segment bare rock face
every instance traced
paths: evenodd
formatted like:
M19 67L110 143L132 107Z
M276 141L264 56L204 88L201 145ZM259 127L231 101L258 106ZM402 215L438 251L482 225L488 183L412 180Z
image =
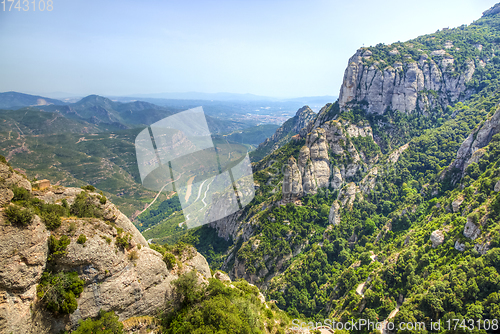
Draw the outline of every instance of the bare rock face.
M493 191L498 192L500 191L500 181L499 181L495 184L494 189L495 190Z
M441 245L444 241L444 234L442 231L438 230L432 232L430 238L432 245L433 248L435 248Z
M348 184L340 191L338 198L339 202L341 203L343 207L348 206L349 208L353 204L356 197L356 194L360 193L360 190L358 186L353 182L352 182Z
M460 196L457 199L452 202L452 208L454 213L457 213L459 210L461 204L463 203L464 199L464 198Z
M21 187L31 191L31 184L24 175L16 173L11 167L5 164L0 163L0 180L3 180L0 183L0 207L10 202L14 194L10 188L13 186Z
M305 136L306 144L300 149L298 160L290 158L285 169L283 185L283 200L288 201L301 197L306 194L316 194L319 188L326 188L330 186L335 189L340 189L346 180L355 176L361 168L375 164L378 160L378 156L367 160L363 152L359 152L353 144L350 138L363 137L369 137L373 139L372 129L368 123L355 125L345 121L329 120L319 126L314 125ZM369 188L374 186L373 180L366 186ZM339 163L332 166L331 160Z
M454 58L443 50L434 51L431 55L435 58L431 58L426 53L422 54L419 60L407 59L402 63L398 62L391 64L382 63L377 61L371 63L372 53L367 48L361 48L350 58L345 72L342 86L340 91L339 102L341 110L349 109L349 104L364 101L368 104L366 108L367 112L381 114L388 109L397 110L404 112L411 112L418 108L422 110L428 110L439 105L444 107L463 98L466 91L466 83L470 81L475 70L475 65L473 61L466 62L466 69L456 76ZM430 90L438 92L437 100L432 94L426 92ZM397 49L389 52L396 55Z
M470 218L467 218L467 222L464 228L463 234L464 236L473 240L477 238L481 233L481 231L478 225L473 222L472 221Z
M341 221L339 210L340 210L340 206L338 202L339 201L334 201L330 209L329 216L329 224L335 225L339 225Z
M32 321L30 310L31 305L36 299L36 286L45 268L48 251L47 239L49 235L40 219L36 215L32 224L25 227L14 226L7 224L4 215L0 213L0 333L36 333Z
M290 200L298 197L302 195L303 191L302 180L302 176L296 161L293 156L288 159L288 164L285 169L284 173L283 186L283 198L286 200Z
M457 156L451 167L456 168L464 172L471 163L479 161L479 160L485 152L481 149L488 145L494 135L500 132L500 109L497 109L494 115L481 126L471 133L462 144L457 153Z
M455 243L454 248L459 251L461 252L465 251L466 248L465 243L461 243L458 239Z

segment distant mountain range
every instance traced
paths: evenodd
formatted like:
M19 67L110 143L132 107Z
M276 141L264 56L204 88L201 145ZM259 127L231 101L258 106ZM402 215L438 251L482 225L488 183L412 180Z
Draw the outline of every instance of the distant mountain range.
M287 98L280 98L265 96L250 94L241 94L221 92L219 93L184 92L178 93L165 93L143 94L131 94L127 96L138 98L172 99L191 100L203 100L226 101L326 101L331 102L336 100L336 96L317 96L309 97ZM120 96L122 97L112 97L119 100L127 97Z
M0 93L0 109L17 109L22 107L35 106L49 105L53 104L60 105L65 105L66 103L62 101L45 97L39 96L20 93L11 91L12 92L8 92Z

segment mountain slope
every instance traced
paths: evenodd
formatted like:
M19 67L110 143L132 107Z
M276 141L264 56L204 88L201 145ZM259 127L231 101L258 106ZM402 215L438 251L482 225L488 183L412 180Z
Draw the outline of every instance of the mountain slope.
M55 104L56 105L65 105L66 103L62 101L48 98L40 96L36 96L32 95L15 92L5 92L0 94L0 109L9 109L26 107L33 106L39 106Z
M326 106L300 133L301 140L289 142L254 164L254 179L258 185L254 201L242 211L210 225L221 237L234 243L219 258L225 259L222 267L233 278L244 278L264 290L268 299L276 300L278 306L294 316L303 315L317 321L327 318L345 321L352 319L395 322L422 321L428 326L431 319L482 319L497 318L500 307L496 293L500 287L497 193L499 189L498 117L500 62L493 56L500 51L499 11L492 10L469 26L446 30L407 42L361 49L349 63L338 103Z
M250 154L252 161L258 161L267 155L286 144L294 136L298 134L300 130L308 125L317 115L307 106L304 106L297 111L296 115L288 120L279 128L276 131L273 135L260 144L256 150Z

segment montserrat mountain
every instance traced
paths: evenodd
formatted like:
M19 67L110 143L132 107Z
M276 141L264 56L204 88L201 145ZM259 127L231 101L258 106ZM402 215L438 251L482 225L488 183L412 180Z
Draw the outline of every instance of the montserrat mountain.
M497 266L488 254L496 252L500 240L494 226L500 210L500 176L496 170L499 148L500 113L498 109L500 81L500 34L496 28L500 19L500 6L496 5L474 23L421 36L410 41L360 48L348 61L338 99L325 106L291 137L253 164L257 196L250 206L222 220L211 223L220 237L234 242L225 255L222 267L233 278L243 278L260 287L269 299L277 299L277 305L293 314L332 316L337 319L362 318L384 319L401 309L398 320L436 316L422 296L411 291L423 291L433 296L426 274L447 265L442 263L433 267L430 258L463 261L482 272L481 266L467 257L482 256L484 263ZM488 297L486 292L466 300L467 305ZM466 315L466 306L452 309L457 314ZM417 262L415 253L425 258L424 262ZM485 314L494 308L485 302Z

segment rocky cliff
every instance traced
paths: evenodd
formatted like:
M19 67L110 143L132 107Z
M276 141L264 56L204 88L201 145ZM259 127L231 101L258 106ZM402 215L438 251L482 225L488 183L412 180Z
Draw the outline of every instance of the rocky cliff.
M61 225L52 231L48 230L40 216L36 214L28 225L22 226L10 223L5 213L5 206L0 211L0 332L5 333L52 333L76 328L80 319L96 316L100 309L114 311L122 321L135 316L154 315L172 298L172 282L182 273L196 269L200 280L205 280L212 275L204 257L192 249L187 249L179 257L179 264L168 269L161 254L149 247L146 241L129 220L109 201L103 204L97 193L87 192L88 198L94 199L93 203L103 214L101 218L62 217ZM78 308L70 315L56 315L47 311L42 300L37 295L37 286L44 271L56 272L77 272L79 278L84 281L83 291L77 300ZM0 197L3 204L14 206L10 202L13 197L12 186L22 187L28 190L34 198L46 204L64 205L65 200L70 206L83 190L78 188L53 187L42 191L31 191L30 181L13 172L7 164L0 163ZM58 255L52 254L48 245L49 238L53 237L60 240L63 236L69 237L69 243L63 253ZM81 235L86 237L82 243Z
M366 147L362 145L354 146L355 140L360 137L373 143L372 129L368 123L354 124L345 120L330 120L311 130L306 136L306 144L301 148L298 160L290 156L284 175L282 191L284 200L289 201L300 197L306 194L315 194L319 188L327 188L340 189L345 180L352 179L364 169L369 170L380 157L376 154L367 154Z
M484 147L488 145L494 135L500 132L500 108L498 108L491 118L487 119L484 123L480 125L467 137L458 150L456 159L450 167L453 168L459 169L463 174L467 168L472 163L477 163L485 153Z
M272 136L259 145L256 151L252 153L253 157L252 160L255 161L259 160L270 153L278 149L287 143L291 138L293 136L298 134L300 130L306 127L315 119L316 115L307 105L298 110L295 116L287 121L279 128L276 131Z
M375 60L372 51L368 48L361 48L349 59L340 91L339 102L341 110L345 110L354 105L362 106L369 113L383 114L387 110L398 110L402 112L411 112L417 109L425 112L435 108L443 108L455 102L464 100L470 93L466 85L472 78L476 69L475 61L471 59L466 60L464 64L457 64L454 57L450 54L448 49L455 48L451 42L442 49L424 51L415 47L409 50L400 46L388 46L380 52L386 52L386 56L378 54ZM393 58L398 55L402 56L393 62Z

